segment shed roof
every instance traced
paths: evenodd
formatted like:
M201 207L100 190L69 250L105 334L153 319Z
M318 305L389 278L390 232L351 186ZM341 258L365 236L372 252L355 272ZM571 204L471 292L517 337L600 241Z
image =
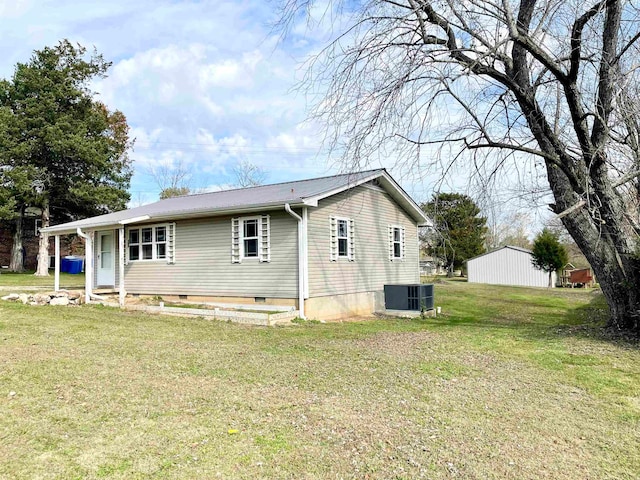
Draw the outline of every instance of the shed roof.
M500 247L467 260L467 262L480 258L484 256L489 255L504 249L510 249L526 253L530 255L532 255L533 252L531 250L520 247L507 245L507 246Z
M284 208L286 203L292 207L309 206L317 206L319 200L373 180L378 180L379 185L387 191L418 223L423 225L431 223L422 210L384 169L371 170L296 181L176 197L158 201L150 204L76 221L53 226L43 229L49 233L58 234L75 233L77 228L90 229L158 220L166 220Z

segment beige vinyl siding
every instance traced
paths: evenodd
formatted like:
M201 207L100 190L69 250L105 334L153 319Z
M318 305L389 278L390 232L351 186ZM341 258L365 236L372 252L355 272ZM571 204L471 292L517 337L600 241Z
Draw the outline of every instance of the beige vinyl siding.
M361 186L320 201L318 208L309 208L308 219L309 297L382 290L384 284L397 283L419 283L419 271L417 229L417 224L388 194L375 187ZM355 261L339 257L337 261L331 261L330 246L330 216L354 219ZM389 225L401 226L405 228L405 257L403 261L389 261Z
M131 261L125 268L125 279L127 292L144 294L253 297L297 298L297 222L285 212L265 212L270 215L270 262L260 262L256 259L243 259L241 263L231 263L232 236L231 229L231 216L175 221L175 264L170 265L163 261Z

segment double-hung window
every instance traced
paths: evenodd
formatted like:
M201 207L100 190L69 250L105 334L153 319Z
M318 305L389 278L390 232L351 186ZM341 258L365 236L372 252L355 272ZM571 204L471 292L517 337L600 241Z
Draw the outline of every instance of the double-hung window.
M396 225L389 225L389 259L392 261L396 261L403 260L405 256L405 231L404 227Z
M256 260L261 263L264 262L270 262L270 215L261 215L259 216L237 217L231 219L231 232L232 236L231 251L231 259L232 263L242 263L243 260Z
M330 219L330 257L331 261L337 261L340 259L346 259L350 261L355 261L355 248L354 219L331 216Z
M155 226L147 226L139 228L128 228L128 261L149 260L163 260L167 258L167 225L159 225Z
M349 234L348 221L344 219L337 219L337 231L338 253L338 257L349 258Z
M258 218L253 218L251 219L246 219L242 220L242 258L258 258L259 232L259 222Z
M393 227L393 257L397 259L402 258L402 250L401 233L401 229L398 227Z

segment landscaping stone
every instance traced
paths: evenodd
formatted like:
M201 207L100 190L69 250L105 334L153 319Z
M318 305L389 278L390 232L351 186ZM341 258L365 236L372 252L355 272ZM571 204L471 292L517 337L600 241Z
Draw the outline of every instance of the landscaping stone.
M38 305L45 305L49 303L51 299L51 297L47 294L38 293L38 294L33 295L33 302Z
M70 291L62 290L58 292L51 291L44 293L29 294L23 293L13 293L0 298L1 300L19 302L35 306L42 305L53 305L57 306L76 305L85 304L85 299L82 291Z
M61 297L55 297L50 300L49 304L53 306L65 306L70 304L68 297L64 296L59 296Z
M83 298L83 292L78 290L67 291L68 295L68 298L71 300L76 300L80 298Z

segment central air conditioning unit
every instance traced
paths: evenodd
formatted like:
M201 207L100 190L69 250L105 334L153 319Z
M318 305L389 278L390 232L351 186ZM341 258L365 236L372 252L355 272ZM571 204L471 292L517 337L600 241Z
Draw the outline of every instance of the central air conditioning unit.
M384 285L385 308L389 310L428 311L434 309L434 284L403 284L401 285Z

